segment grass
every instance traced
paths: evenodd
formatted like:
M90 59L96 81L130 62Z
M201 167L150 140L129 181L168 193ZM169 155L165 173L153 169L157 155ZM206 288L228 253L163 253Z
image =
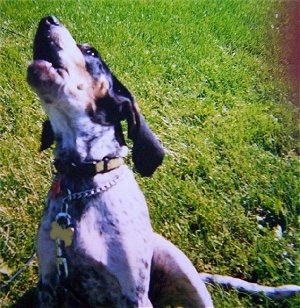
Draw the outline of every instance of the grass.
M52 174L51 166L52 152L38 153L39 137L44 116L38 100L25 82L26 66L31 57L32 41L39 19L46 14L53 14L60 18L79 41L92 43L101 53L115 73L134 93L148 121L167 149L167 156L163 165L151 179L137 178L147 198L154 229L172 241L188 255L199 271L230 275L268 285L299 284L300 280L300 189L299 185L300 167L297 151L299 147L299 123L297 110L290 102L291 91L287 81L283 79L284 69L280 66L279 25L286 17L279 1L241 1L235 0L181 1L1 1L0 59L1 63L0 92L0 285L9 279L13 272L21 267L34 251L35 235ZM216 287L210 287L216 307L299 307L300 296L277 303L266 298L255 299ZM0 307L10 306L37 281L37 266L35 262L6 289L0 292ZM279 240L273 232L278 223L284 227L283 237ZM267 216L267 223L258 226L257 216Z

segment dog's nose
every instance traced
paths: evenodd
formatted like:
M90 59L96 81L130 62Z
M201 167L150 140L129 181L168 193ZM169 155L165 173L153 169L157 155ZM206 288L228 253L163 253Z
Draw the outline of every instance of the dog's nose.
M59 21L55 16L51 15L49 16L48 16L44 18L44 21L50 25L58 25L60 24Z

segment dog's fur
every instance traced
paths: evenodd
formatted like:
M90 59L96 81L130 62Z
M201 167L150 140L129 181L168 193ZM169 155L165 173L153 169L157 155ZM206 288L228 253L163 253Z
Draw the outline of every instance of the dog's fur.
M167 305L178 305L188 307L212 307L210 296L193 265L183 253L168 241L153 232L144 196L140 190L132 172L127 166L123 165L113 170L88 177L81 177L66 173L58 173L49 192L46 208L39 228L37 245L40 273L37 296L37 305L41 307L57 307L63 304L73 307L160 307ZM41 149L47 149L55 140L56 144L55 155L62 165L82 164L83 162L100 161L106 157L125 157L127 153L120 122L126 119L128 126L128 137L133 140L132 158L136 169L142 176L150 176L161 163L164 155L162 146L146 123L128 89L113 75L96 50L88 45L77 45L67 29L53 16L47 16L40 21L34 42L33 60L29 65L27 78L30 85L39 96L50 121L44 124ZM69 274L66 285L61 286L56 265L56 242L50 238L51 224L55 218L68 191L77 192L104 186L119 176L116 183L101 193L94 196L70 202L69 211L75 231L71 247L65 248ZM66 288L66 292L60 291Z

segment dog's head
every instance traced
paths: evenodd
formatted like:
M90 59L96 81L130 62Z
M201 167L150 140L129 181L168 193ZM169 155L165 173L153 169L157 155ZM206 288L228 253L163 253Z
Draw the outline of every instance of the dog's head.
M42 100L43 106L51 121L45 123L43 127L41 150L49 147L55 139L58 139L64 129L74 125L72 121L73 117L88 117L94 124L109 127L114 126L116 138L121 145L125 144L121 128L120 121L127 120L128 126L128 136L133 142L132 156L134 164L138 172L145 176L150 176L161 163L164 156L164 149L144 120L132 95L129 91L112 73L95 48L85 44L81 45L77 44L66 28L54 16L47 16L40 21L34 41L33 60L28 67L27 78L28 82ZM57 119L54 124L53 118Z

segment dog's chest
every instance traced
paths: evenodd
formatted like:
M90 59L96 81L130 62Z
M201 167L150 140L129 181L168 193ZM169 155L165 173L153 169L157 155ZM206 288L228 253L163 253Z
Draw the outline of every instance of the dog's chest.
M66 280L67 289L86 306L95 307L150 307L151 304L148 297L151 261L153 254L153 232L145 199L131 171L126 166L122 166L108 174L96 176L92 182L72 184L63 178L55 180L49 193L47 207L40 226L37 249L41 274L42 285L51 285L59 277L56 264L59 260L57 256L59 251L56 247L55 239L51 235L56 218L65 208L74 229L71 244L64 248L62 253L66 258L68 276ZM69 189L71 193L68 198L66 193Z
M121 303L120 306L126 307L123 301L133 304L147 297L150 275L150 268L153 251L152 232L148 211L144 197L135 181L130 181L130 177L103 193L94 197L69 204L69 211L74 221L75 230L71 246L66 248L71 284L74 290L88 299L88 303L96 300L95 304L106 303Z
M123 257L129 261L132 254L134 258L138 255L142 256L145 253L144 246L151 246L151 238L152 230L147 207L143 195L139 189L134 189L134 195L131 190L126 190L126 181L123 181L116 186L111 188L106 192L94 198L92 198L85 204L85 208L80 215L76 217L76 222L74 240L74 250L84 251L88 255L94 259L105 264L111 263L116 259L118 264ZM119 190L123 190L121 194Z

